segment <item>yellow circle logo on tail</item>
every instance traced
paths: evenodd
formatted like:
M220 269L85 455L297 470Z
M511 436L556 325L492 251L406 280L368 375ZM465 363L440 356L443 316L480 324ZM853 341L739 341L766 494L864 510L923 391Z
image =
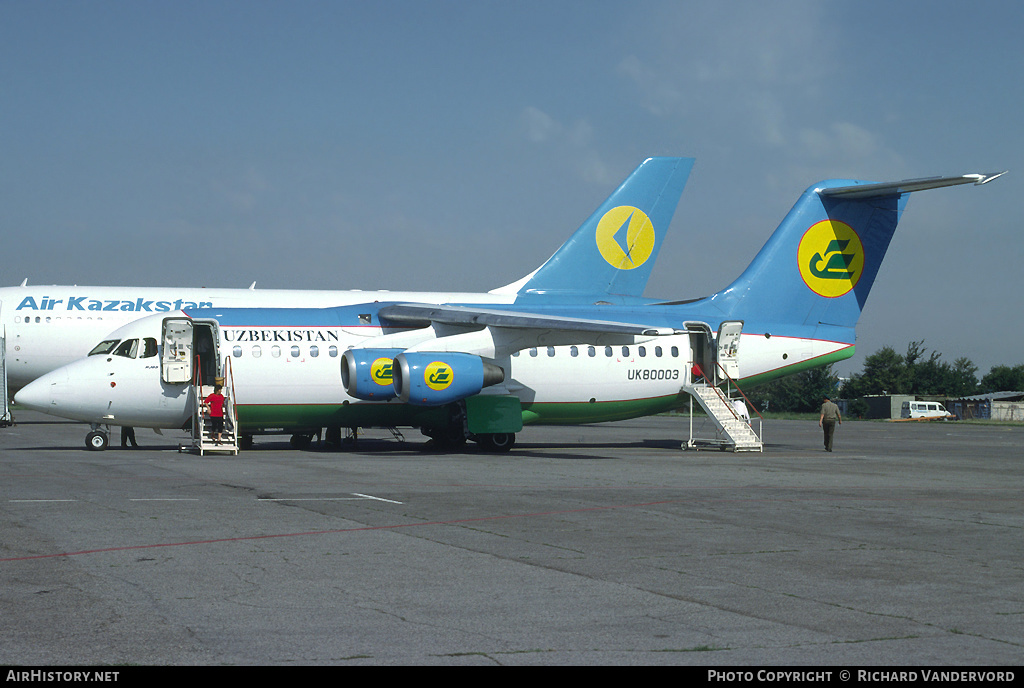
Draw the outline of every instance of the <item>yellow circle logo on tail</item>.
M824 220L811 226L801 239L798 249L798 263L801 275L806 285L814 292L824 297L833 298L845 295L855 287L863 272L865 256L863 245L855 230L845 223L833 220Z
M656 236L652 222L644 212L637 208L629 206L619 206L610 210L602 217L597 226L596 233L597 246L604 260L614 267L621 270L631 270L639 267L647 261L653 252Z
M438 391L448 388L453 382L454 376L451 366L441 361L434 361L427 365L424 370L424 380L426 385L431 389Z
M393 384L393 359L382 357L373 361L370 368L371 378L373 382L381 386L389 386Z

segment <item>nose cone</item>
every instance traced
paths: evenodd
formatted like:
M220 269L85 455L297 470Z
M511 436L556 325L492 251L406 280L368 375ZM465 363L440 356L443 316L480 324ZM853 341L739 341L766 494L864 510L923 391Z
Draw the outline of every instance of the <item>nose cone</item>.
M104 380L103 361L92 358L74 362L44 375L20 390L15 396L15 401L31 409L59 417L90 422L98 422L109 402L109 391L104 389L103 384L110 385Z
M30 409L47 413L54 412L54 394L61 396L66 390L68 379L67 371L62 368L49 373L28 384L15 394L14 400L18 404Z

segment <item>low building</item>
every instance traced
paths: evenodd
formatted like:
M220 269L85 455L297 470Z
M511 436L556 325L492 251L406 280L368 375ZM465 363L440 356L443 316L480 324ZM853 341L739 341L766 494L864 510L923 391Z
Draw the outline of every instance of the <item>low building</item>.
M965 397L947 402L947 408L960 419L982 419L1000 421L1013 421L1024 422L1024 391L1004 391Z

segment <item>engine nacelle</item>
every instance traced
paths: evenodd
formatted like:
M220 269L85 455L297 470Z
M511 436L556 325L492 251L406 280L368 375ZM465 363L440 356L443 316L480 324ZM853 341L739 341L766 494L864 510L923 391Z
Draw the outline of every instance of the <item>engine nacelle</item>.
M393 359L403 350L399 349L348 349L343 354L341 364L341 375L343 385L349 395L358 399L373 401L387 400L396 397L395 387L393 383Z
M394 387L400 400L413 405L428 406L441 405L460 400L478 393L485 387L503 382L505 377L503 369L493 364L484 362L480 357L472 354L447 352L406 352L395 357L393 369Z

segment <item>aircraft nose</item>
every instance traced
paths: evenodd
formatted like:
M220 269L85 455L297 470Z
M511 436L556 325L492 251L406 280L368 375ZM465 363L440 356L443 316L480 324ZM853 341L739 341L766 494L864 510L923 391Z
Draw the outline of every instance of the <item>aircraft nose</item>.
M57 370L47 374L30 383L15 394L14 400L18 404L30 409L45 412L51 411L54 403L54 393L58 395L66 388L68 381L67 371Z

